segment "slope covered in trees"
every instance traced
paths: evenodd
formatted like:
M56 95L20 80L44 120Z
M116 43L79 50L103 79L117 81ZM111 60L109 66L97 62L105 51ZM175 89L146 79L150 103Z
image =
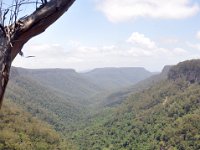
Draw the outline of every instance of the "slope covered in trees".
M87 78L86 78L72 69L29 69L17 68L13 67L12 69L13 73L14 71L16 72L17 71L20 77L24 77L33 79L36 81L60 94L64 95L66 97L71 99L75 102L82 103L84 104L91 95L95 95L98 92L102 91L102 89ZM12 78L12 71L11 73L11 80Z
M13 103L7 100L4 101L6 101L0 113L0 150L25 150L30 149L28 150L36 149L40 150L59 149L65 150L67 149L71 150L76 148L72 145L72 144L63 139L55 130L53 130L51 126L44 122L39 120L34 117L33 117L28 113L24 111Z
M84 110L84 106L80 105L76 99L70 95L67 95L67 91L65 94L61 91L53 89L48 86L37 80L33 77L26 75L25 72L22 76L17 70L12 70L13 72L11 74L11 79L9 83L5 97L6 97L16 103L23 107L23 108L34 116L35 116L51 124L52 125L54 125L55 129L59 130L63 130L64 129L66 125L73 124L75 120L80 120L86 113Z
M198 82L190 82L184 77L177 80L166 79L154 84L149 88L132 95L122 104L118 108L107 109L101 113L89 119L87 124L84 129L82 127L78 132L74 132L72 138L80 147L80 149L108 149L113 150L118 149L128 149L155 150L159 149L166 150L170 149L187 150L195 150L200 149L200 97L200 86ZM169 77L171 72L171 71L179 69L179 64L173 67L169 72ZM181 63L184 67L189 65L192 61L188 61ZM195 61L200 62L200 59Z

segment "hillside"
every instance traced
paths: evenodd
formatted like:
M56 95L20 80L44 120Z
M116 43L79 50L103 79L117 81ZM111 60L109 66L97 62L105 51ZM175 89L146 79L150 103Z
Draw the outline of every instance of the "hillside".
M54 130L48 124L33 117L28 113L24 111L13 103L7 100L5 100L5 102L0 113L0 150L23 150L30 149L28 150L35 149L48 150L50 149L71 150L76 148L71 144L65 140Z
M95 69L83 74L86 78L88 78L94 83L100 87L101 87L107 90L110 89L119 89L127 87L133 85L142 80L152 75L152 73L143 68L137 67L124 67L122 68L99 68Z
M67 128L71 128L75 122L82 120L90 114L92 109L94 110L91 106L98 101L102 101L103 97L108 91L112 92L112 90L108 88L104 89L101 85L96 85L92 79L80 73L78 73L71 69L26 69L13 67L11 71L11 75L7 90L5 96L9 99L16 103L21 105L25 110L29 112L33 115L38 117L46 121L54 126L56 130L62 130ZM125 76L120 78L127 78L127 76L131 76L130 72ZM137 79L137 75L135 74L132 77ZM134 71L136 74L137 69L134 69ZM116 70L124 70L123 68ZM128 83L132 85L134 84Z
M72 139L80 146L79 149L87 150L88 149L108 149L113 150L128 149L155 150L159 149L166 150L170 149L187 150L196 150L200 149L200 99L199 101L200 93L200 86L198 82L190 82L185 76L174 80L171 79L171 73L174 69L180 71L176 73L182 74L185 67L179 68L180 64L169 69L168 78L160 81L150 86L149 88L131 95L120 105L116 108L107 109L91 118L87 120L87 123L84 129L82 128L78 131L73 133ZM181 66L190 66L191 61L181 62ZM196 60L197 65L200 61L200 60ZM199 76L200 74L195 74Z
M57 130L62 130L67 125L74 123L74 121L79 120L86 114L86 111L84 110L84 106L82 105L72 97L62 93L49 87L35 79L30 76L20 75L19 76L20 72L16 70L12 70L11 74L11 78L7 88L5 97L9 99L23 107L23 108L34 116L35 116L49 123L54 126Z
M84 78L83 76L72 69L29 69L17 68L13 67L11 72L18 72L18 76L32 79L44 86L59 93L59 95L63 95L68 98L73 99L73 101L84 104L86 102L90 95L93 95L103 90L88 79ZM12 80L12 75L11 78Z

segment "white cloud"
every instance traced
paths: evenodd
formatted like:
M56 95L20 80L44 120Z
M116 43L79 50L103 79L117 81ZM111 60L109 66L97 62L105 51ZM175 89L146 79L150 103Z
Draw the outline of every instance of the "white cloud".
M199 5L192 3L192 0L98 0L97 2L97 6L98 10L102 11L110 21L115 22L120 22L124 21L131 20L141 17L157 18L166 19L180 19L189 17L195 15L200 9Z
M146 37L144 36L146 35L137 32L133 32L131 36L128 38L127 42L135 44L142 47L149 48L151 49L156 47L156 46L155 42Z
M177 56L184 55L188 55L188 53L185 49L181 48L174 48L173 50L173 54Z
M127 39L132 44L128 44L124 39L124 43L114 45L90 46L85 45L81 44L75 44L71 46L65 48L61 45L57 44L44 44L38 45L27 44L23 50L26 56L31 55L37 56L33 58L16 57L18 58L14 62L14 66L17 66L29 68L74 68L77 70L87 70L92 68L103 67L125 67L142 66L148 69L155 70L162 69L163 66L167 64L174 64L180 61L193 57L190 52L184 49L179 47L171 49L157 46L156 42L153 41L148 37L141 33L135 32ZM199 56L197 52L195 56Z
M172 37L163 37L159 39L159 44L172 45L178 44L180 41L178 38Z
M23 48L24 56L25 57L17 56L13 63L14 66L19 66L27 68L67 68L64 66L68 64L78 63L76 62L80 63L82 60L79 59L75 57L69 55L69 51L66 51L61 45L57 44L28 44ZM29 58L25 58L28 56L34 56L36 57ZM66 66L70 68L70 65Z
M194 43L186 42L187 46L196 50L200 50L200 44L199 43L195 43L194 45Z
M81 44L79 41L71 40L68 42L68 45L73 46L80 46Z
M197 39L199 39L200 41L200 32L199 30L196 34Z

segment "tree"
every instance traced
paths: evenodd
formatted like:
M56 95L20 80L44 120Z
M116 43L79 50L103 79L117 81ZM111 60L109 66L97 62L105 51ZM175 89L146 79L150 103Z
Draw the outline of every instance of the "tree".
M1 9L0 13L1 17L0 24L0 107L1 107L3 100L4 93L9 79L9 75L12 61L14 60L17 54L22 54L21 51L25 43L26 43L33 37L43 32L60 17L63 15L74 2L76 0L54 0L46 1L48 0L43 0L39 3L38 1L22 0L13 0L13 5L5 9L2 7L4 3L1 1ZM31 14L27 16L24 16L18 19L21 6L29 3L33 3L36 4L35 11ZM5 23L7 18L7 24ZM39 4L39 7L36 6Z

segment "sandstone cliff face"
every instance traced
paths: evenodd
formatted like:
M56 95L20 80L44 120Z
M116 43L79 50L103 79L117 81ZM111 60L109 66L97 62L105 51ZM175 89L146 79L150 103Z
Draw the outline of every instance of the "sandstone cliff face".
M190 82L191 83L200 83L200 59L193 59L195 60L190 60L182 62L176 65L171 68L168 74L168 78L172 80L184 79Z

